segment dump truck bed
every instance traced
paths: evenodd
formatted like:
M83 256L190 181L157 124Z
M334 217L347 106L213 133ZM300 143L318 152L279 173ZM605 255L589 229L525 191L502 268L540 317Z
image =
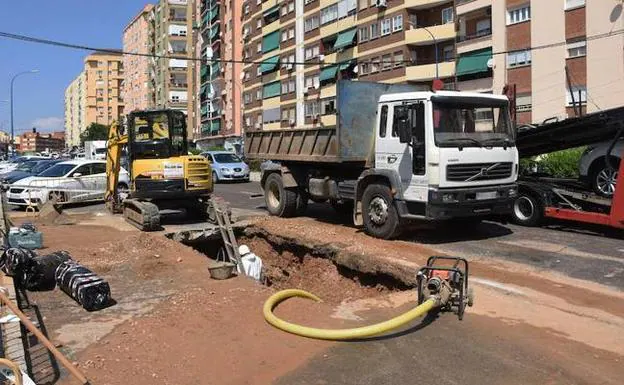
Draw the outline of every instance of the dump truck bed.
M348 162L365 162L370 160L374 153L374 145L377 105L379 97L383 94L420 91L418 87L410 85L389 84L341 80L337 83L336 106L337 126L319 126L311 128L292 128L268 131L253 131L245 133L245 153L247 158L282 161L321 162L331 163Z

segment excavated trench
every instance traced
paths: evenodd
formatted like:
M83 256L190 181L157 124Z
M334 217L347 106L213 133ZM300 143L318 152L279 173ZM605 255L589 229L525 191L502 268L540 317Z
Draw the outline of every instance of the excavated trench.
M354 300L364 298L370 298L394 291L409 290L411 285L396 277L379 271L368 272L358 270L341 263L339 258L340 250L332 246L319 246L302 244L295 240L281 237L261 231L252 226L238 233L237 240L239 245L247 245L253 253L261 257L263 262L264 284L276 290L291 288L302 289L313 293L330 303L339 303L345 300ZM221 239L200 242L190 245L214 260L222 243Z

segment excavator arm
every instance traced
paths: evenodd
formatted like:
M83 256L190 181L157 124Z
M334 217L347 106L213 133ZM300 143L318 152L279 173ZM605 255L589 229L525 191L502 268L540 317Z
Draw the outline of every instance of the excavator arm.
M121 200L118 194L117 188L121 166L121 160L122 148L128 141L128 136L121 133L120 126L117 122L113 122L109 129L107 145L107 156L106 165L107 185L105 195L105 200L106 206L111 212L116 213L121 212L122 210Z

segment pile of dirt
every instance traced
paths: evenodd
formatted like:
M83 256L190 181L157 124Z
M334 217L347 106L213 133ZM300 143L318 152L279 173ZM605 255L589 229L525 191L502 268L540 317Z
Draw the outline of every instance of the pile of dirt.
M262 258L264 271L268 286L276 290L295 288L308 291L322 298L324 302L339 303L345 300L350 300L373 297L389 291L387 287L379 283L362 281L354 272L339 268L331 260L320 255L312 255L303 248L286 248L278 251L264 239L256 237L252 238L241 238L238 243L247 245L254 253Z

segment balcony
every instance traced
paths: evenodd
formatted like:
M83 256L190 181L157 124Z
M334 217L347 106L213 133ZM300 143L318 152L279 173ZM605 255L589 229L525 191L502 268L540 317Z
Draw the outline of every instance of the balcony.
M443 41L454 40L456 36L455 27L454 23L449 23L447 24L431 26L424 28L413 28L405 31L405 40L406 44L415 45L427 45L434 44L434 42L431 35L433 35L438 43Z
M456 9L457 15L459 16L481 9L489 7L492 5L492 0L457 0Z
M426 9L445 4L449 2L451 7L453 2L452 0L404 0L405 7L409 9Z
M436 63L429 64L415 65L406 67L406 80L409 82L419 82L432 80L436 78ZM456 75L455 74L455 61L449 62L442 62L438 64L438 78L442 79Z
M458 54L482 49L487 48L492 46L492 33L490 28L482 30L473 35L465 35L457 37L457 45L456 45Z

